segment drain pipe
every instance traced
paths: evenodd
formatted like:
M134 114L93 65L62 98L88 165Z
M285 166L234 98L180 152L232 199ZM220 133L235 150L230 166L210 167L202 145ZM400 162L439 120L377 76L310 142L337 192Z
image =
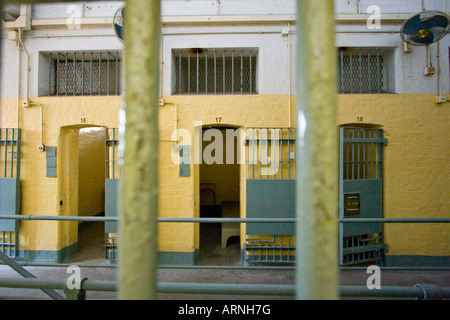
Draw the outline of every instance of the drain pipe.
M27 4L20 4L20 16L13 22L6 22L3 24L5 28L13 29L17 29L18 59L18 80L17 87L18 85L17 92L17 115L16 124L17 128L20 128L20 119L21 97L20 92L22 83L21 80L21 52L22 48L21 39L23 30L31 30L31 5ZM28 57L29 60L29 54Z
M437 88L438 86L437 91L436 104L441 104L447 102L447 100L446 96L442 95L443 90L442 89L442 61L441 48L440 41L438 41L437 44Z
M20 129L20 117L21 99L21 94L20 96L21 88L21 52L22 48L19 42L17 43L18 47L18 61L17 86L17 112L16 127ZM20 39L22 31L20 27L18 30L18 36Z
M26 54L27 58L26 69L26 79L25 77L26 85L25 98L22 102L19 95L18 107L20 110L20 102L25 109L30 107L37 106L40 108L40 144L38 147L38 151L44 152L45 150L43 134L43 106L38 103L32 103L29 98L29 74L31 70L30 67L30 55L23 42L22 37L22 33L19 27L18 37L19 51L19 61L20 59L20 53L22 48ZM21 82L20 77L20 66L19 68L19 93L20 91Z
M288 71L287 69L288 75L288 92L289 98L288 96L289 122L289 127L292 127L292 123L291 119L292 115L291 114L292 110L291 105L292 105L291 98L291 93L292 95L291 88L292 83L291 76L291 32L290 28L291 24L289 23L288 22L287 49L287 55Z
M144 299L157 299L156 285L157 281L157 244L158 240L157 227L158 205L158 111L160 60L160 16L161 4L160 0L127 0L127 16L133 18L125 20L125 56L124 106L126 118L124 145L123 168L120 188L119 261L119 298L127 300Z
M438 96L441 97L442 93L442 65L441 60L442 62L441 54L441 50L440 41L438 41L437 44L437 59L438 77Z
M296 141L297 158L296 165L296 178L297 182L296 197L297 201L296 208L297 221L296 226L296 299L326 300L338 298L338 219L338 133L336 112L337 102L335 42L335 21L333 0L297 0L298 56L297 68L298 90L298 125Z

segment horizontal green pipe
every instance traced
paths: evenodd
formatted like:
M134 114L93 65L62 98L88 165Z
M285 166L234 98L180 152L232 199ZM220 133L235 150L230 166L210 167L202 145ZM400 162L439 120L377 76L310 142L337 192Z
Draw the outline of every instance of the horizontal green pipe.
M297 219L293 218L158 218L158 222L165 223L295 223ZM74 221L97 222L119 221L119 217L79 216L49 216L27 215L1 215L0 219L30 220L53 221ZM339 223L450 223L450 218L345 218L343 219L338 219Z
M229 284L207 283L158 283L157 288L159 293L195 294L210 294L233 295L257 295L280 296L291 296L295 295L295 285L271 285L263 284L265 285L257 284Z
M342 219L343 218L339 219L339 223L450 223L450 218L346 218Z
M285 271L295 270L295 266L213 266L191 265L159 265L158 269L178 269L201 270L207 269L210 270L238 270L251 271L274 270L287 270ZM397 270L420 271L437 271L450 270L450 267L409 267L405 266L393 267L388 267L378 266L382 270ZM20 262L16 262L23 267L33 267L66 268L74 264L41 263L37 262ZM115 269L118 266L113 264L109 265L97 265L77 264L78 267L83 268ZM339 267L340 270L345 271L367 270L367 267ZM5 265L1 261L0 265Z
M65 281L60 280L48 279L26 278L28 279L18 278L0 278L0 287L9 288L37 289L64 290Z
M295 285L277 285L255 284L229 284L207 283L170 283L165 282L157 284L158 293L197 294L245 295L295 296ZM398 286L386 286L379 289L370 290L365 286L340 286L340 297L380 297L417 298L421 299L424 298L424 290L418 287ZM0 278L0 287L12 288L35 289L46 289L63 290L66 282L61 280L41 279ZM85 280L81 288L86 291L97 291L110 292L117 291L118 285L116 281L101 281ZM450 298L450 287L435 287L442 298L446 299Z
M420 288L414 287L399 287L392 286L382 287L379 289L370 289L365 286L341 286L340 289L340 297L368 297L372 298L376 297L397 298L417 298L422 299L424 296L423 292Z
M55 221L77 221L96 222L100 222L117 221L120 219L117 217L107 217L91 216L93 217L87 216L48 216L28 215L0 215L0 219L7 219L24 220Z

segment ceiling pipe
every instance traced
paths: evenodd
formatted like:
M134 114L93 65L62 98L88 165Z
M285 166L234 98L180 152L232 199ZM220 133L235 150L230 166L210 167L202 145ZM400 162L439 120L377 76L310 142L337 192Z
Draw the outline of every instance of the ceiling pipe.
M165 16L160 19L163 27L182 25L215 25L246 24L250 25L261 24L265 24L290 23L294 25L296 21L295 15L212 15L208 16ZM20 27L24 30L44 28L67 28L67 19L63 18L51 19L35 19L31 20L31 10L28 6L29 10L29 16L27 12L27 20L21 15L15 22L6 22L2 23L2 29L16 29ZM367 20L371 14L336 14L334 16L337 24L366 24ZM105 28L110 28L112 23L113 17L108 17L104 18L80 18L80 24L81 28L88 28L92 27ZM410 14L382 14L380 20L384 24L400 24L410 17Z

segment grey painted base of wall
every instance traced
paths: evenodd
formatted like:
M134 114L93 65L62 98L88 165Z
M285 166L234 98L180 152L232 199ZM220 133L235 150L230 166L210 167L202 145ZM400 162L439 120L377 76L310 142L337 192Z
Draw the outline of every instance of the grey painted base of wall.
M450 267L450 256L421 256L391 255L386 255L384 261L385 266L390 267Z
M76 251L78 247L78 243L75 243L58 251L40 250L20 250L17 259L24 260L28 262L51 263L60 263L67 258Z
M194 265L195 263L199 258L199 250L194 250L196 251L191 253L189 252L158 252L158 264L161 265Z
M386 255L384 261L384 266L389 267L450 267L450 256L426 256ZM60 263L62 262L77 250L78 243L75 243L70 246L58 251L36 250L20 250L17 259L29 262L50 263ZM199 253L198 249L193 252L158 252L158 265L194 265L199 258ZM247 261L249 265L267 265L263 263L251 263L251 261ZM241 256L243 263L245 258L245 254L242 250ZM283 263L283 265L293 265L296 263ZM279 263L273 265L280 265Z

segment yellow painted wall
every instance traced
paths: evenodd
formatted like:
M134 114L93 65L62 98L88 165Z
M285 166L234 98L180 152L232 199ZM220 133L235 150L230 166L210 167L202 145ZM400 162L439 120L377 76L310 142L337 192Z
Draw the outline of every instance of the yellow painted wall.
M387 218L412 217L449 217L449 168L448 164L450 133L448 129L449 112L448 104L436 105L432 94L403 94L399 95L339 95L338 124L374 124L382 127L390 144L385 148L384 185L384 213ZM194 138L195 134L194 121L202 121L204 125L216 125L219 117L222 125L253 127L289 127L288 96L257 95L253 96L171 96L165 97L167 104L160 108L160 180L160 217L196 217L199 213L199 166L191 164L191 177L179 178L179 167L171 162L171 157L174 144L171 136L175 127L187 129ZM22 214L53 215L62 214L58 209L58 179L45 178L45 154L37 151L39 136L39 108L21 110L21 125L24 129L22 151ZM45 107L45 145L57 145L61 127L81 123L85 117L85 124L112 127L118 127L119 97L53 97L32 99ZM446 225L386 225L385 230L385 240L390 248L389 255L450 255L449 241L450 231ZM58 231L56 222L25 221L21 226L21 248L28 250L58 250L64 247L63 234L56 238ZM166 223L159 225L159 251L192 252L199 246L198 229L194 224ZM17 99L2 99L0 121L1 127L15 127ZM241 174L240 184L241 214L245 215L245 176ZM295 121L295 110L291 109L292 120ZM178 122L174 118L178 112ZM245 172L242 164L240 172ZM295 106L294 98L291 106Z
M65 175L61 175L61 160L58 155L62 152L61 146L69 142L63 137L66 130L61 128L68 126L102 126L118 127L118 112L120 104L120 97L45 97L31 99L31 101L42 104L44 111L44 145L49 146L57 146L57 178L46 178L46 157L45 152L39 152L37 147L40 143L40 122L39 107L34 107L26 109L20 107L20 126L22 130L21 180L22 196L22 214L39 215L69 215L68 211L59 205L61 199L65 208L67 203L66 192L61 192ZM70 232L69 222L37 221L21 221L20 226L20 250L44 250L55 251L60 250L76 242L77 236L75 231ZM0 127L16 127L17 109L17 99L11 98L1 98L0 103ZM73 133L72 148L72 163L78 162L78 143L76 139L78 128L72 128ZM69 214L78 216L78 209L73 206ZM104 175L104 167L101 171Z

